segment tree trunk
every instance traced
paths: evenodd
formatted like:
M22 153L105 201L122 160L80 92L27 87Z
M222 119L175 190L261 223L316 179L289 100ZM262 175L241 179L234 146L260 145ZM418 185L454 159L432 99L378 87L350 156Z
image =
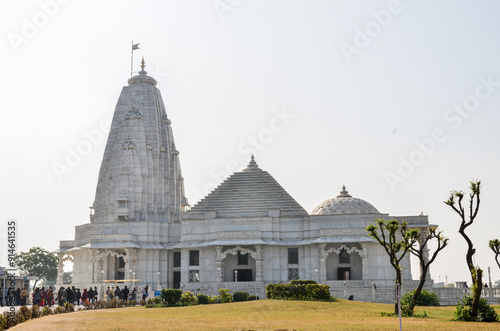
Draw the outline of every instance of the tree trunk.
M413 315L414 308L416 305L417 300L425 284L428 267L422 267L421 265L421 272L420 281L418 287L417 287L408 307L409 312Z
M471 315L476 318L478 316L478 312L481 293L483 284L482 283L482 275L483 271L479 268L477 268L476 271L476 283L474 287L472 307Z
M402 279L401 271L398 269L396 269L396 287L399 283L400 289L400 295L402 291L402 286L401 277ZM396 295L395 298L395 315L398 316L399 314L398 304L397 293L397 287L395 290Z

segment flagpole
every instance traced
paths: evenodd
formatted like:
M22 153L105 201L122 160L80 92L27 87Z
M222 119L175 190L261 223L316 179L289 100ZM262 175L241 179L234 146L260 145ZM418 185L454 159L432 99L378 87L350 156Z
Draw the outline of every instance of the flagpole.
M139 49L139 47L140 43L134 44L132 39L131 52L131 78L133 75L133 54L134 50Z

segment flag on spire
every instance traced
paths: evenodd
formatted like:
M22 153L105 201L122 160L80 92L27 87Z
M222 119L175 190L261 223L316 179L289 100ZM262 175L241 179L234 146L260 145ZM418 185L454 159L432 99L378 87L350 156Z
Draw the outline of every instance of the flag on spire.
M139 49L139 47L140 43L136 43L138 44L132 44L132 51L135 50Z

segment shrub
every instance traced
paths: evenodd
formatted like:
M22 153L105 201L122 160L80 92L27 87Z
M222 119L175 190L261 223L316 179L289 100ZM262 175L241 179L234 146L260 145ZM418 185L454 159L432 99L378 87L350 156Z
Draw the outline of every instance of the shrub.
M178 305L180 301L182 294L182 290L180 289L162 289L161 294L161 298L162 298L164 302L170 306Z
M254 295L249 295L248 297L248 301L251 301L258 300L258 297Z
M479 304L478 314L477 318L471 317L472 308L472 304L473 298L469 295L463 298L458 304L455 313L454 311L455 321L465 321L488 322L494 322L498 321L498 316L494 309L489 305L485 299L481 298Z
M6 330L8 328L7 323L8 323L4 314L0 314L0 330Z
M135 307L137 305L137 301L135 300L131 300L130 302L130 306Z
M71 303L66 302L64 305L64 308L65 312L73 312L75 311L74 307L75 306Z
M3 316L6 326L6 328L9 328L14 326L18 324L17 317L16 315L13 316L10 312L6 311L4 313L3 311Z
M107 307L107 302L104 300L98 300L93 303L94 307L92 308L97 309L103 309Z
M288 283L290 284L299 285L316 284L317 284L317 282L313 280L292 280Z
M109 308L116 308L118 304L118 303L117 299L113 299L111 300L106 302L106 306L104 307Z
M15 314L15 318L16 322L14 323L19 324L23 323L27 320L26 318L21 310L18 310ZM21 306L24 307L26 306Z
M43 316L47 316L52 314L53 312L51 311L53 310L48 307L43 307L40 312L40 315Z
M330 298L329 286L325 285L315 284L298 285L294 284L278 284L270 284L266 286L266 297L269 299L277 299L300 300L329 300Z
M228 289L219 289L218 294L219 292L219 296L218 296L221 303L227 303L232 301L232 297Z
M64 307L62 306L57 306L54 311L54 314L63 314L65 311Z
M40 317L40 307L37 305L33 305L31 308L31 318L36 318Z
M185 291L187 292L182 293L180 300L180 304L184 306L196 305L198 304L197 297L189 291Z
M140 305L143 306L145 306L146 305L146 301L143 299L140 300Z
M209 304L214 304L219 302L219 297L215 295L214 296L210 296L209 299Z
M30 308L26 306L21 306L18 312L22 315L22 321L21 321L17 323L21 323L30 319L31 319L32 316L32 312ZM38 307L37 305L36 307Z
M197 298L198 302L200 305L205 304L209 304L210 302L210 300L208 296L200 293L198 295L197 293Z
M306 284L307 298L311 299L324 300L329 300L331 296L330 295L329 286L325 285L313 284Z
M233 293L233 301L236 302L248 301L249 293L240 291L237 291Z
M427 291L428 290L422 290L417 300L416 305L419 306L439 306L440 304L439 296L436 293ZM404 306L409 306L409 305L414 294L416 290L415 288L413 291L408 292L404 294L401 300L401 305Z
M163 302L162 298L157 296L158 297L154 297L150 299L152 304L156 305L159 304L163 304Z

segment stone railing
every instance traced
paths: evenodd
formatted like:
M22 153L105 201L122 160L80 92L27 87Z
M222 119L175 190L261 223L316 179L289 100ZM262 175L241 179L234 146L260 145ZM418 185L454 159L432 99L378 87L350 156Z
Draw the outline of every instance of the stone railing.
M356 301L360 301L382 303L393 303L395 298L395 291L391 288L359 288L346 285L344 288L330 288L331 295L332 295L338 298L349 299L352 295L352 299ZM426 290L436 293L439 296L441 305L455 305L466 295L471 295L471 288L426 288ZM486 288L482 290L481 297L487 300L491 304L500 304L500 288ZM414 289L416 287L407 287L403 286L403 294Z

